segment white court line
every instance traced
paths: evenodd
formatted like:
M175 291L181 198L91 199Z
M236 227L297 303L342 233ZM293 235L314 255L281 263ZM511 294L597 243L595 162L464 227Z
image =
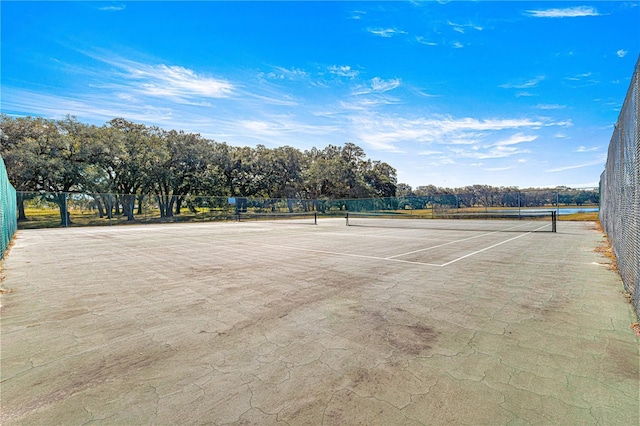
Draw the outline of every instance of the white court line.
M478 238L497 233L502 232L510 231L526 225L520 225L508 228L502 230L494 231L479 235L449 242L434 246L428 247L429 248L420 249L396 255L385 258L390 260L399 257L424 251L426 251L448 245L466 241L473 239ZM534 232L547 226L547 225L542 227L535 230Z
M463 256L441 265L440 266L444 267L463 259L470 257L479 253L483 252L501 245L530 234L544 228L549 225L546 225L539 228L529 232L517 236L512 238L490 246L476 251Z
M390 260L407 255L429 250L449 245L469 240L477 238L482 237L495 233L494 231L489 233L483 234L477 236L469 237L464 239L451 241L449 242L433 246L426 248L415 250L410 252L402 253L397 255L391 256L384 258L385 259Z
M373 260L393 261L394 262L413 264L428 266L439 267L444 265L420 262L408 261L404 260L387 258L372 256L344 253L321 250L297 247L277 245L265 244L261 243L256 245L267 247L284 249L304 251L325 254L336 256L341 256L361 258Z
M517 236L458 258L443 264L437 264L396 259L395 257L426 250L476 238L505 231L496 231L447 243L432 247L390 257L383 257L353 254L314 249L310 249L301 247L277 245L261 243L256 244L255 241L251 241L252 246L258 246L290 250L304 251L308 252L324 254L341 257L340 256L359 258L373 260L387 261L410 264L434 267L444 267L463 259L485 251L530 234L548 226L544 226ZM230 245L237 245L243 243L243 241L235 240ZM525 225L521 225L507 229L509 230ZM248 239L246 242L250 242Z

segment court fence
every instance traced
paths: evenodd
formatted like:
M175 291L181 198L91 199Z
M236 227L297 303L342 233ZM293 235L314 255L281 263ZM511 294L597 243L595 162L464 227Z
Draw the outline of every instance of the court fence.
M563 189L559 190L520 191L516 190L478 194L459 193L380 198L346 199L299 199L291 198L279 199L213 196L188 194L184 195L162 196L150 194L76 193L17 192L18 216L18 226L22 229L52 227L91 226L148 223L225 221L237 220L242 216L268 214L290 214L316 212L319 217L344 217L345 212L379 212L433 219L449 217L453 214L491 212L511 213L524 215L539 210L558 210L559 214L568 207L572 210L583 209L597 210L599 199L598 190Z
M0 242L0 259L3 258L11 240L17 229L16 200L16 191L9 181L4 161L0 155Z
M610 142L605 169L600 178L601 200L600 221L608 237L617 261L617 265L626 291L630 292L636 315L640 318L640 134L639 129L640 107L639 101L640 89L640 56L636 63L635 70Z

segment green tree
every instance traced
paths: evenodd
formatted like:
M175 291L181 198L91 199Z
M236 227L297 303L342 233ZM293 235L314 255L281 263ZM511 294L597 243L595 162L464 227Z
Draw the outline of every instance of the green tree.
M161 137L161 131L156 128L149 128L144 125L131 122L121 118L117 118L110 121L108 127L104 129L105 142L110 146L111 154L102 165L111 183L111 187L117 191L123 211L123 215L127 216L127 220L134 220L134 209L137 196L142 194L142 189L150 186L149 179L168 155Z

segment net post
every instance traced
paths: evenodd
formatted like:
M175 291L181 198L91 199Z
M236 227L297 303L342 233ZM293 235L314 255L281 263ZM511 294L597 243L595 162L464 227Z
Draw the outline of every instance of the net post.
M345 215L346 222L346 226L349 226L349 215L348 210Z
M314 224L317 225L317 212L314 212Z
M552 219L552 231L550 232L556 233L557 231L557 226L556 228L557 220L557 213L556 211L552 211L551 213Z

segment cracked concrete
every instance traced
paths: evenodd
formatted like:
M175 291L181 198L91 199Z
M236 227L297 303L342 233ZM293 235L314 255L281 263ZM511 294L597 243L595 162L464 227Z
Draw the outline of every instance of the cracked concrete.
M382 424L422 425L441 424L640 424L638 341L629 327L634 318L617 275L603 266L607 261L593 250L603 239L591 224L560 222L557 234L474 233L449 230L394 229L345 227L342 220L322 220L319 225L262 223L186 224L20 231L3 267L3 287L14 291L1 297L1 424L213 424L217 425Z

